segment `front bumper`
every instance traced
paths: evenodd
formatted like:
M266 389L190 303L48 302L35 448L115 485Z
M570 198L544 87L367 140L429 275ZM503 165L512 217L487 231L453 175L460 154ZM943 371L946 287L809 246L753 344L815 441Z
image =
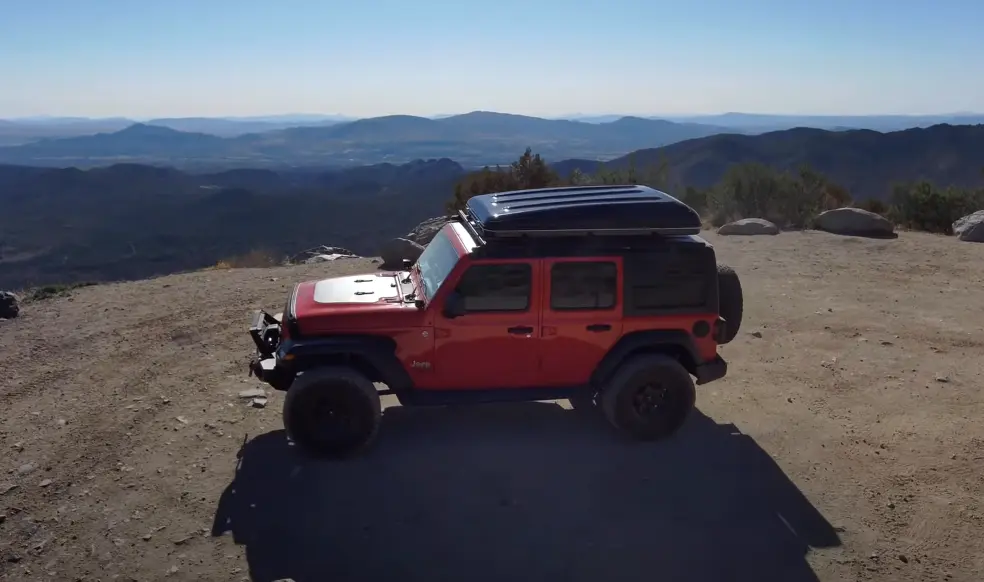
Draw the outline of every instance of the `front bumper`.
M699 385L708 383L722 378L726 375L728 366L726 361L718 354L714 359L697 366L696 371L697 384Z
M286 390L290 383L290 375L281 365L277 353L280 347L281 339L281 322L274 316L264 311L255 311L252 317L249 332L256 346L256 353L249 365L249 375L254 376L278 390Z

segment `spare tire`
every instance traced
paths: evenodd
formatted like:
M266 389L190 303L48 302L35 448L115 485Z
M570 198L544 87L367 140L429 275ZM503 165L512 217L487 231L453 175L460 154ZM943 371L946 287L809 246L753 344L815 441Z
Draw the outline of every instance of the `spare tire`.
M725 320L725 331L719 343L726 344L730 342L736 337L741 326L743 314L743 296L741 284L735 271L729 266L722 264L717 265L719 297L719 315Z

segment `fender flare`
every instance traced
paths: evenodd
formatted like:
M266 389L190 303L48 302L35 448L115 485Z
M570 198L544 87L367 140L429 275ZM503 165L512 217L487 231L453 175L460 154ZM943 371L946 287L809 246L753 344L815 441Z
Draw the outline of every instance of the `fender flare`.
M378 376L377 381L385 383L390 389L398 392L413 389L412 379L396 355L396 344L391 338L368 335L341 335L330 337L295 341L287 340L281 348L280 359L286 362L283 358L288 354L293 356L289 365L294 371L302 371L315 365L320 365L326 360L336 363L342 363L346 360L356 358L371 366Z
M637 352L682 351L687 360L681 362L690 373L695 373L696 366L701 363L700 355L691 335L685 330L649 330L636 332L622 336L602 359L597 366L591 377L591 385L598 387L603 386L611 377L625 360Z

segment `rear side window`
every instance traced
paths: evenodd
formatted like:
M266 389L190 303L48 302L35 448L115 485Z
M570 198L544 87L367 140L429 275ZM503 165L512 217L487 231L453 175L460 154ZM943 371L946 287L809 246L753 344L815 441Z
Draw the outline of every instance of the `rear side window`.
M625 294L625 310L627 315L641 315L657 312L686 312L716 308L717 300L715 282L716 265L713 254L699 247L669 247L662 250L626 259L624 280Z
M524 263L511 264L473 265L464 273L455 290L461 295L466 313L485 312L524 311L529 308L531 291L532 275L531 265Z
M560 311L569 310L590 310L609 309L615 306L616 301L618 274L617 265L613 262L589 261L591 262L561 262L552 265L550 276L550 306L552 310Z

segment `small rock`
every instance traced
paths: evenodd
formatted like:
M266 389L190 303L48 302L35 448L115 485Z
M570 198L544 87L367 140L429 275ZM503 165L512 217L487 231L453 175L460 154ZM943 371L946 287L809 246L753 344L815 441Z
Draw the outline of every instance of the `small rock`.
M40 482L39 486L42 487L47 487L53 482L52 479L45 479Z
M6 518L6 514L2 513L0 513L0 524L2 524L5 522Z
M166 575L168 575L169 576L175 574L179 571L179 569L177 565L173 565L167 570Z
M885 341L880 342L882 346L893 346L894 344L893 342L885 340Z
M38 466L33 462L31 463L27 463L23 464L18 468L17 472L20 476L32 472Z
M145 541L150 541L152 538L152 534L144 534L141 539Z
M753 337L758 338L762 338L763 337L761 332L757 331L753 331L755 332L750 332L750 335Z
M64 419L58 419L57 422L58 426L60 426L62 427L66 425L67 423L68 422Z
M22 452L24 449L23 443L21 442L16 442L10 447L19 452Z
M9 483L0 484L0 495L5 494L18 488L18 485Z
M252 399L252 406L255 408L265 408L267 402L267 398L263 397L257 397Z
M899 560L904 563L908 563L909 560L908 559L904 554L900 554L898 557Z
M787 397L787 401L788 403L792 403L793 401L794 400L790 397Z
M177 416L176 419L178 421L183 424L188 424L189 422L185 417L181 416Z
M17 554L11 554L7 556L6 561L10 563L18 563L20 562L22 558Z
M265 397L266 394L264 388L253 388L245 390L239 392L239 397L248 399L249 398L261 397Z
M948 376L942 375L937 375L935 378L936 381L940 383L946 383L950 382L950 378Z
M886 507L890 509L894 509L896 507L894 503L892 502L888 502L886 505Z
M171 540L174 545L182 545L189 541L192 537L189 535L185 535L178 537Z

